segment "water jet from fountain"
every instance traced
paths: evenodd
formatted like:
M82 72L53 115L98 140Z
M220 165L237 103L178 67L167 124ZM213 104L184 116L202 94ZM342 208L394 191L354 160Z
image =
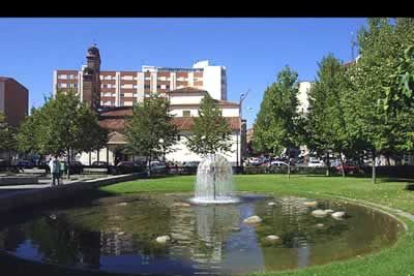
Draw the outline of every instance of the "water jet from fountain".
M218 154L212 154L206 156L200 163L197 170L197 180L195 190L195 197L189 200L194 203L209 204L214 204L235 203L240 201L235 195L232 179L232 169L231 165L226 158Z

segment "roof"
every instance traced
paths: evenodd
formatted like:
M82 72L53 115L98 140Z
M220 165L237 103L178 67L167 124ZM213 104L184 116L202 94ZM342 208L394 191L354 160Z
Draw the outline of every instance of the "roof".
M132 116L132 108L134 107L129 106L127 107L115 107L107 108L101 111L100 114L101 117L119 117Z
M11 79L12 78L6 77L1 77L0 75L0 81L6 81Z
M99 121L100 126L106 129L117 131L122 131L125 127L125 123L126 119L124 118L114 119L110 118L106 118ZM175 117L177 118L173 118L172 122L177 126L178 130L191 130L194 125L194 122L193 117ZM240 122L239 117L224 117L230 125L231 129L235 130L239 130L240 128Z
M203 94L207 94L209 93L205 90L199 89L192 87L185 87L178 89L164 92L168 94L181 93L194 93Z
M18 84L26 90L29 91L26 87L19 82L17 81L13 78L8 77L4 77L0 76L0 82L13 81Z
M125 134L124 136L122 133L115 131L108 134L108 140L107 144L112 145L114 145L125 144L126 142Z

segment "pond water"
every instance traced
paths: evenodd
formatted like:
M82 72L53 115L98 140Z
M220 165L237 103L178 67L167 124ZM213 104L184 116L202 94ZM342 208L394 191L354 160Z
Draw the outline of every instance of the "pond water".
M390 246L396 241L403 226L391 217L371 209L339 202L319 201L317 207L307 207L304 203L312 199L284 196L245 194L239 194L241 200L238 204L216 205L196 205L182 204L190 198L192 194L158 194L142 193L125 196L109 196L83 199L31 213L24 221L3 221L0 233L0 249L21 258L66 266L110 272L165 275L218 275L241 274L252 272L301 268L350 258L380 250L380 248ZM336 220L330 216L319 218L312 216L311 212L316 209L330 209L348 212L349 218L342 220ZM244 223L243 219L254 215L261 217L263 222L254 225ZM157 243L156 238L164 235L170 236L171 240L164 244ZM268 242L267 235L277 235L280 239L275 242Z

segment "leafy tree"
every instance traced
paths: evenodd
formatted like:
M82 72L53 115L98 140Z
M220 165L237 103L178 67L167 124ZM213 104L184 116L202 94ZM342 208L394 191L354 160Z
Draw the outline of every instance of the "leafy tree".
M254 126L254 134L253 141L255 150L271 152L276 155L281 153L285 147L289 155L291 150L300 146L302 135L302 118L298 112L298 82L297 84L298 73L287 67L277 74L277 82L268 87L265 93L257 119ZM290 177L290 160L289 162L288 173Z
M366 141L373 156L372 167L372 178L374 183L376 182L375 163L375 157L379 154L401 153L412 149L414 140L414 130L412 101L413 97L413 65L412 47L414 43L414 21L410 19L400 19L393 22L385 18L369 18L368 23L368 29L362 28L359 33L359 41L361 57L358 63L352 71L350 78L354 95L354 106L360 111L354 123L361 131L360 136Z
M231 148L230 133L231 135L231 127L221 113L221 110L217 103L212 99L210 95L206 95L201 102L198 114L200 116L194 118L193 134L188 138L187 145L191 151L201 155L213 154L219 152L229 152Z
M125 152L145 156L149 165L152 159L159 156L172 151L171 147L176 143L177 129L173 122L173 116L169 114L169 101L164 98L158 97L155 95L150 95L150 97L145 99L143 103L140 103L134 106L132 117L128 119L125 131L125 135L128 143L125 148ZM149 175L151 175L151 164L149 166Z
M13 128L6 122L6 116L2 113L0 111L0 152L2 151L6 151L10 152L11 150L15 149L16 145L15 136L15 132Z
M345 105L342 99L343 91L346 84L345 69L340 61L330 54L323 58L319 65L319 69L316 82L309 92L309 113L306 120L307 140L307 144L312 151L316 151L320 155L324 155L327 169L325 175L330 176L330 154L334 153L338 153L343 165L342 154L349 152L352 148L353 141L349 135L344 114Z
M43 107L34 113L35 131L35 139L39 152L43 154L62 155L66 152L67 162L69 164L71 151L78 152L87 152L101 148L106 144L106 131L101 128L98 123L98 117L95 111L91 109L87 104L80 102L78 95L74 91L62 92L59 91L54 98L49 98ZM70 166L68 166L68 178L70 178Z
M39 120L37 118L37 110L33 107L31 110L31 116L26 116L24 120L19 129L18 133L16 137L18 150L25 153L34 153L39 151L38 144L36 137L36 131L38 127Z

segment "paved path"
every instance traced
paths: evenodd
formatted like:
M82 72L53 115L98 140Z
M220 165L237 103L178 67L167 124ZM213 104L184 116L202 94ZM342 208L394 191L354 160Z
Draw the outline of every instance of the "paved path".
M38 184L11 185L0 186L0 199L6 197L7 197L25 192L29 190L35 190L45 188L52 187L52 180L49 178L41 177ZM64 179L63 181L63 185L69 185L74 183L78 183L80 181L85 181L95 179L108 178L113 177L110 175L102 175L98 176L75 176L71 179L70 180Z

